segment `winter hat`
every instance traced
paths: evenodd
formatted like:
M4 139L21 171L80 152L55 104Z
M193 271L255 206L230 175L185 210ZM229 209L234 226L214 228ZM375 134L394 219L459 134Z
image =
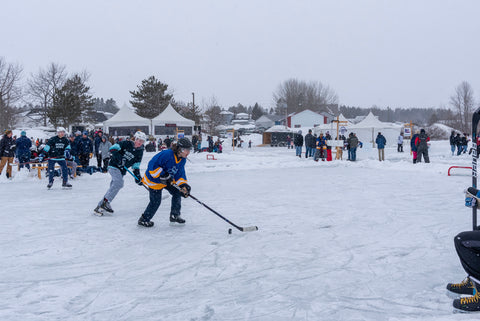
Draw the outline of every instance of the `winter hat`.
M422 129L421 128L420 133L425 133L425 131L426 130Z
M81 131L79 130L78 130L74 133L77 135L81 135Z
M26 136L26 131L21 131L21 136Z
M84 135L88 136L88 131L84 131L83 134Z

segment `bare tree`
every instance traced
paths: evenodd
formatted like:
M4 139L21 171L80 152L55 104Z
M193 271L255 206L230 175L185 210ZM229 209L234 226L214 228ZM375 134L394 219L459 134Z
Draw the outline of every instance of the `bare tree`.
M18 84L20 80L23 69L19 64L7 63L3 57L0 57L0 128L3 129L13 126L15 119L15 109L12 105L20 99L22 94L21 89Z
M36 103L40 105L40 113L43 118L44 126L47 126L47 112L52 105L55 90L60 89L65 83L67 75L65 71L65 66L51 62L48 66L46 70L40 69L36 74L32 74L31 78L28 82L28 90L30 95Z
M205 102L206 101L202 101L203 109L205 110L204 114L206 119L207 132L211 134L212 135L216 134L216 127L222 123L221 109L215 97L213 96L212 96L209 101Z
M471 117L473 112L475 101L472 87L468 82L464 81L459 85L455 88L455 94L450 97L450 103L453 107L458 113L461 127L462 131L467 132L469 131Z
M332 112L332 106L338 104L338 97L334 90L320 82L310 82L300 81L294 78L287 80L278 86L277 91L273 93L273 97L274 101L277 105L277 113L283 113L285 112L284 108L287 108L288 113L295 112L299 112L308 109L318 112L326 111L327 112Z

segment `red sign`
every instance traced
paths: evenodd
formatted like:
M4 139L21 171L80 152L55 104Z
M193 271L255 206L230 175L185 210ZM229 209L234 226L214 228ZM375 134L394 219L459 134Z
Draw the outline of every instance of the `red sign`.
M176 124L165 124L165 127L176 127Z

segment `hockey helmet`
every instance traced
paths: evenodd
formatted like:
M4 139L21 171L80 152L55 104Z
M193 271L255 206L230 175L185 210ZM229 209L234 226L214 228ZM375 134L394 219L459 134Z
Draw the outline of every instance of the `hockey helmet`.
M177 143L177 145L179 148L186 149L190 149L192 148L192 144L190 140L187 138L180 138Z
M141 140L145 142L147 139L146 134L141 131L137 131L134 135L135 140Z

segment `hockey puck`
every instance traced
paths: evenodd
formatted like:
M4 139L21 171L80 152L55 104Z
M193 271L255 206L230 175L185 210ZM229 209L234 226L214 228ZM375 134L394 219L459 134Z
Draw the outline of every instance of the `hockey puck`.
M232 228L228 229L228 234L232 234L232 229L230 229Z

